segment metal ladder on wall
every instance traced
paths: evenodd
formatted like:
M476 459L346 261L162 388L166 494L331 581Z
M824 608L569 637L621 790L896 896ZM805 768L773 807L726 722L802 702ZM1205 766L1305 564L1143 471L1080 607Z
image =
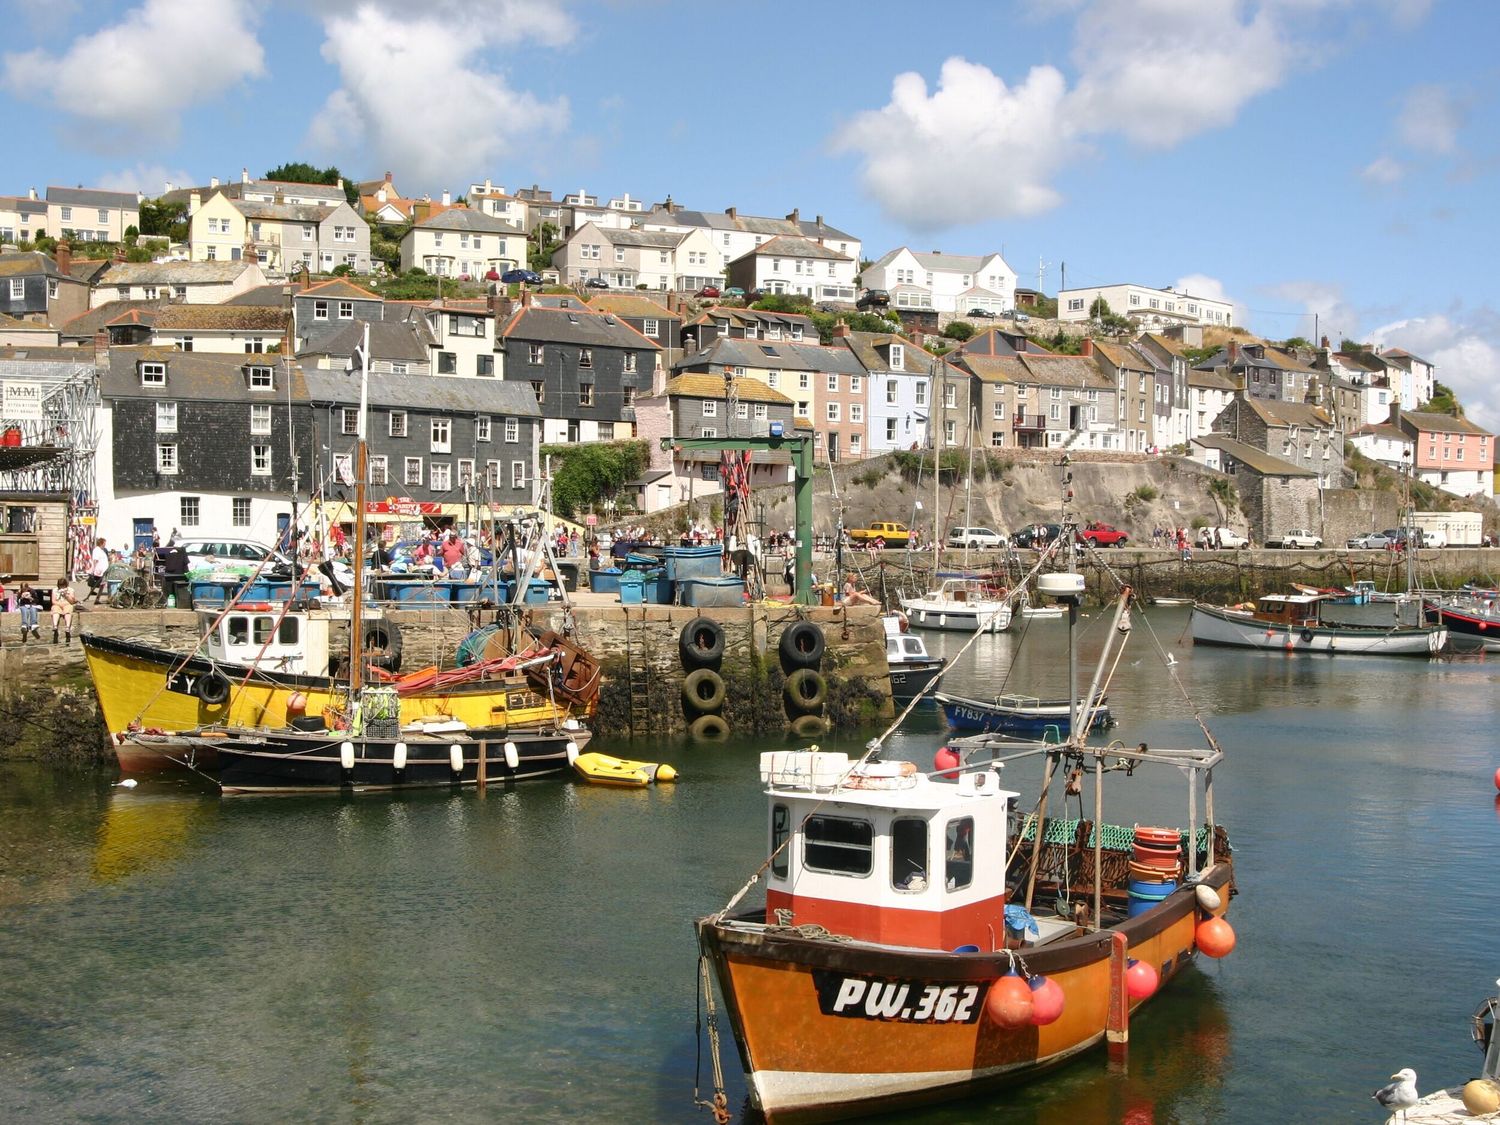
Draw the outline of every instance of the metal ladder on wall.
M633 627L630 621L629 608L625 608L630 717L630 728L632 737L645 736L651 729L649 644L645 608L642 607L639 623Z

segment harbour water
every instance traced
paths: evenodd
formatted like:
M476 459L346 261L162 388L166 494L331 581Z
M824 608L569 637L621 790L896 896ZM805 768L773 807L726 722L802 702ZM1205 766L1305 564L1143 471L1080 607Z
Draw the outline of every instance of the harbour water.
M740 740L720 747L633 745L594 748L674 762L684 778L676 787L612 791L562 779L475 794L224 800L194 781L150 781L128 791L110 773L0 766L0 1121L711 1121L691 1104L695 1076L708 1092L711 1070L694 1037L697 979L691 919L724 904L764 857L763 806L755 770L762 745ZM1500 972L1495 864L1500 818L1491 778L1500 759L1493 726L1500 664L1474 657L1449 662L1191 649L1184 609L1145 614L1109 691L1124 743L1204 745L1184 697L1189 697L1228 755L1215 780L1220 819L1230 827L1241 894L1229 912L1240 942L1229 959L1195 968L1134 1021L1128 1067L1112 1070L1101 1051L1008 1093L901 1117L903 1121L1028 1123L1378 1122L1369 1093L1403 1065L1416 1069L1422 1090L1467 1079L1479 1066L1466 1017ZM945 682L955 693L1066 692L1065 624L1038 620L1017 633L979 639ZM1107 819L1181 822L1186 786L1144 771L1109 788ZM891 739L889 754L929 763L942 731L930 709ZM1106 619L1099 612L1081 622L1080 679L1085 685ZM723 1021L730 1106L742 1109L745 1085ZM1016 766L1005 777L1030 803L1038 768ZM963 637L927 634L932 651L956 653ZM1150 633L1179 661L1170 672L1150 646Z

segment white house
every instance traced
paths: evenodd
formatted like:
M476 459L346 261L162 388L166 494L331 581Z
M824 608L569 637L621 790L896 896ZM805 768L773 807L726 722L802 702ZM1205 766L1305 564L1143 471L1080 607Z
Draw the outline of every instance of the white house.
M635 229L615 229L588 222L575 232L553 255L552 262L563 284L579 285L593 278L602 278L614 289L633 289L642 285L651 290L694 292L706 285L723 285L724 263L705 231L658 231Z
M402 237L400 264L404 271L418 266L428 273L440 276L483 278L490 270L502 275L507 270L524 267L527 261L527 245L524 229L509 220L463 208L453 208L416 224Z
M139 194L132 192L107 191L99 189L49 186L46 191L47 217L47 232L54 238L67 237L74 241L123 241L125 229L139 226Z
M1111 313L1128 317L1142 327L1151 328L1187 324L1206 326L1228 326L1233 324L1233 307L1230 302L1166 289L1159 289L1133 284L1116 284L1082 289L1065 289L1058 293L1058 319L1065 321L1082 321L1091 319L1090 309L1100 297L1108 304Z
M761 290L774 293L804 294L816 301L828 300L851 301L855 298L856 260L816 242L793 236L777 236L728 263L727 274L730 284L747 290Z
M219 304L251 289L267 285L267 277L257 263L242 260L230 261L208 261L148 263L113 262L96 278L90 299L93 308L115 300L149 300L168 299L194 304Z
M1413 410L1430 401L1435 393L1435 364L1400 348L1383 348L1379 354L1392 372L1393 377L1399 373L1399 400L1403 409Z
M964 314L975 308L997 313L1013 308L1017 275L999 254L979 255L945 254L939 251L923 253L902 247L888 253L863 271L861 277L865 288L888 290L893 305L899 308L923 309Z
M1367 424L1350 433L1348 439L1351 445L1363 455L1399 472L1410 467L1415 440L1412 436L1390 421L1388 412L1383 420Z
M847 233L826 224L821 214L812 221L802 220L796 208L782 219L756 216L741 216L733 206L722 212L706 212L683 209L670 199L639 218L638 224L642 229L680 231L703 230L726 262L734 261L774 238L784 236L805 239L847 256L857 264L861 253L861 242Z

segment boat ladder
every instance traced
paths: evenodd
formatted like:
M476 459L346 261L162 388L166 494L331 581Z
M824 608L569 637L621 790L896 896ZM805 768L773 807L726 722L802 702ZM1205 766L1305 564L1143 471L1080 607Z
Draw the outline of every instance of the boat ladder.
M651 729L649 636L646 611L642 608L640 621L632 627L628 607L625 611L626 619L626 638L629 681L630 728L632 737L639 737L650 733Z

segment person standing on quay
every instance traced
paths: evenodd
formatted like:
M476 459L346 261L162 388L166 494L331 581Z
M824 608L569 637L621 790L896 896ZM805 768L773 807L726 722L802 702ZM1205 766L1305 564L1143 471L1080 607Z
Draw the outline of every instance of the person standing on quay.
M73 614L77 604L77 599L66 578L60 577L53 592L52 609L52 644L58 644L59 624L63 625L65 637L64 644L71 643Z
M102 592L105 588L105 575L110 565L110 560L105 540L99 537L95 543L90 556L90 563L87 582L94 602L98 604Z

